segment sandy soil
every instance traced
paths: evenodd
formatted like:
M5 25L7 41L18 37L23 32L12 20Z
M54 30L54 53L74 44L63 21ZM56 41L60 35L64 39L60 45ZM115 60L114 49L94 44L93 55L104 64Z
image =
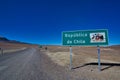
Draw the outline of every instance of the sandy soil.
M120 80L120 46L105 47L101 47L101 70L99 73L98 69L97 48L95 47L73 47L73 63L72 65L73 69L71 70L69 70L69 56L70 58L69 51L69 47L57 46L47 46L47 50L44 49L44 45L43 48L40 49L44 54L50 58L52 62L62 67L63 71L67 71L66 74L70 76L67 80ZM39 47L35 45L21 44L16 44L4 43L0 43L0 47L5 50L18 49L26 47L34 47L38 48ZM55 67L54 68L54 72L56 73L59 68ZM48 63L47 63L48 65L46 66L52 66ZM62 75L62 72L60 72L59 76L60 75ZM46 70L49 71L49 69ZM61 71L61 69L59 70Z
M12 43L4 42L0 42L0 53L1 55L1 50L2 48L4 55L6 53L10 53L18 51L24 50L30 47L34 47L32 46L38 47L35 45L26 44Z
M70 75L71 75L76 78L73 79L79 80L79 79L81 80L81 77L85 79L82 80L119 80L120 78L120 49L119 51L120 47L118 45L116 49L115 45L114 47L101 47L101 72L98 71L98 65L97 48L95 47L75 47L71 48L73 49L73 68L71 72L70 70ZM69 57L70 57L69 51L69 47L55 46L48 46L48 50L46 51L46 55L50 57L53 62L56 63L61 66L66 67L66 69L69 69L69 59L70 61Z

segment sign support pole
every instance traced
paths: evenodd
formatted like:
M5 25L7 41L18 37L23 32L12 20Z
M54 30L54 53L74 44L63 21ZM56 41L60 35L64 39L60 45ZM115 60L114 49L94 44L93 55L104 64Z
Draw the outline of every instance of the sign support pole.
M70 70L72 70L72 46L70 46Z
M98 44L97 48L98 52L98 70L101 71L101 66L100 55L100 46Z

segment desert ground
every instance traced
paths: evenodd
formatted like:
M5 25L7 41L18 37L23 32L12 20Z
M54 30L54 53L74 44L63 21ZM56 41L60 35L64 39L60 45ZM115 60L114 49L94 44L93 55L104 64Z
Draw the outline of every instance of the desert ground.
M84 47L79 47L81 46L74 47L73 45L72 50L72 58L73 56L72 65L72 70L70 70L70 54L69 47L61 46L48 45L46 51L46 46L39 47L38 45L24 44L9 43L5 43L1 42L0 45L4 52L4 55L0 55L0 80L120 80L120 46L100 47L101 51L101 71L98 70L98 64L97 47L88 47L90 46Z
M100 46L101 52L101 71L98 70L98 60L97 47L79 47L81 46L74 47L73 45L72 50L73 53L72 54L73 58L72 63L72 70L68 74L75 78L72 79L79 80L119 80L120 78L120 46L101 47ZM54 63L56 63L61 66L65 67L65 69L69 69L70 61L70 52L69 47L57 46L48 46L48 50L46 51L46 55L48 55Z
M10 53L23 50L27 48L35 46L34 47L37 45L26 44L16 43L2 42L0 42L0 53L1 55L1 50L3 50L4 55L6 53Z

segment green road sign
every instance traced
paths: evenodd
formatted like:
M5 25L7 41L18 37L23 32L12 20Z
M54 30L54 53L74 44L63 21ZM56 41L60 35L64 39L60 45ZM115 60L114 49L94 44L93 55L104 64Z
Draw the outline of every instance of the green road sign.
M62 44L66 46L88 46L86 45L90 46L88 45L94 45L92 46L96 45L94 46L99 45L108 45L108 31L105 29L101 30L89 30L75 31L66 31L62 33Z

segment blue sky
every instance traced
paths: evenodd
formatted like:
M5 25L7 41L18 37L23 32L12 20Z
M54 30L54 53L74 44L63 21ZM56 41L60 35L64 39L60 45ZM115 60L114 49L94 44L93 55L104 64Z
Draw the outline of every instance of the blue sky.
M119 6L120 1L118 0L1 0L0 3L0 35L3 36L4 36L12 40L16 40L25 42L43 44L61 44L61 35L62 31L82 30L104 29L108 29L109 33L109 44L111 45L116 44L120 44L120 4Z

